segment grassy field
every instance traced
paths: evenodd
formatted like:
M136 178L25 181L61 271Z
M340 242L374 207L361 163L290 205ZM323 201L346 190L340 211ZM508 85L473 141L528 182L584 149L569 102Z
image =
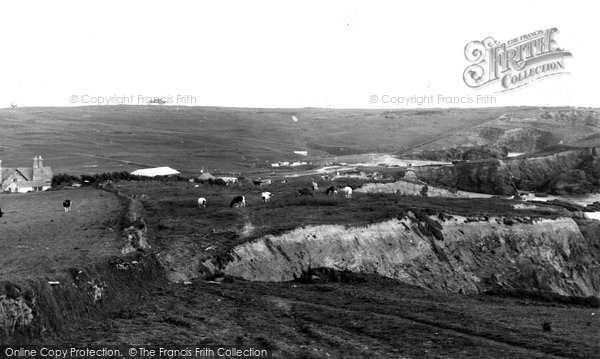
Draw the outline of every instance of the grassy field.
M0 280L29 277L50 276L57 271L98 262L103 257L120 253L116 237L119 231L119 219L122 213L120 202L114 194L88 188L81 189L22 194L0 194L0 206L4 214L0 221ZM64 199L70 199L72 203L71 211L65 213L62 204Z

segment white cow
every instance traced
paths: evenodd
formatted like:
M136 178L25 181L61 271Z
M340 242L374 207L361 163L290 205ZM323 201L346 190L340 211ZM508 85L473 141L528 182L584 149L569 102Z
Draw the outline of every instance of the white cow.
M261 197L264 203L269 202L272 196L272 193L270 192L262 192Z
M318 184L314 181L312 181L312 187L313 191L318 190Z
M202 197L201 197L199 198L198 199L198 204L200 208L206 208L206 204L207 204L206 198Z
M348 198L352 198L352 193L353 191L351 187L349 186L347 186L343 188L340 190L346 194L345 197Z

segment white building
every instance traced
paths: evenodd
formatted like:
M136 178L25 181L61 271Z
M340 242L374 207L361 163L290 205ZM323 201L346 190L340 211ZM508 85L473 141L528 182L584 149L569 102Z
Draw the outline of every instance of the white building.
M166 176L171 176L178 175L181 173L180 172L176 170L169 167L159 167L155 168L151 168L141 169L131 172L132 175L139 176L147 177Z

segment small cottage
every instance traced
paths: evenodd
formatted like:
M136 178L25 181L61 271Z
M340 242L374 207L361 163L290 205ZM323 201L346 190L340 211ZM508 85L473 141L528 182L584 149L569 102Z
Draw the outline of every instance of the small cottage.
M51 168L43 165L43 160L42 156L34 157L34 158L32 167L8 168L2 167L2 162L0 159L0 186L2 192L22 193L40 191L44 191L51 188L52 177L53 177Z

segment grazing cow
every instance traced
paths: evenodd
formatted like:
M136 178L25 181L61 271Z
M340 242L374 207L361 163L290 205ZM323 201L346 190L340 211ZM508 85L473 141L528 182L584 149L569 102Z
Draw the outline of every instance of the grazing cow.
M71 205L71 201L69 200L65 200L63 203L64 211L67 212L70 210Z
M313 191L318 190L318 184L314 181L312 181L312 187Z
M262 192L261 197L264 203L269 202L272 196L272 193L270 192Z
M331 186L327 188L325 193L327 194L325 195L337 195L338 191L338 187L336 186Z
M199 197L197 203L198 201L198 206L201 208L206 208L206 204L207 204L206 198L202 197Z
M299 195L302 196L313 196L313 191L311 189L305 188L301 188L303 189L298 190Z
M347 186L343 188L340 190L346 194L345 197L348 198L352 198L352 193L353 191L351 187L349 186Z
M0 207L0 219L3 215L3 213Z
M260 186L262 184L262 180L258 179L259 180L253 180L253 184L256 186Z
M230 204L230 208L236 207L245 207L246 205L245 196L241 195L233 198Z

